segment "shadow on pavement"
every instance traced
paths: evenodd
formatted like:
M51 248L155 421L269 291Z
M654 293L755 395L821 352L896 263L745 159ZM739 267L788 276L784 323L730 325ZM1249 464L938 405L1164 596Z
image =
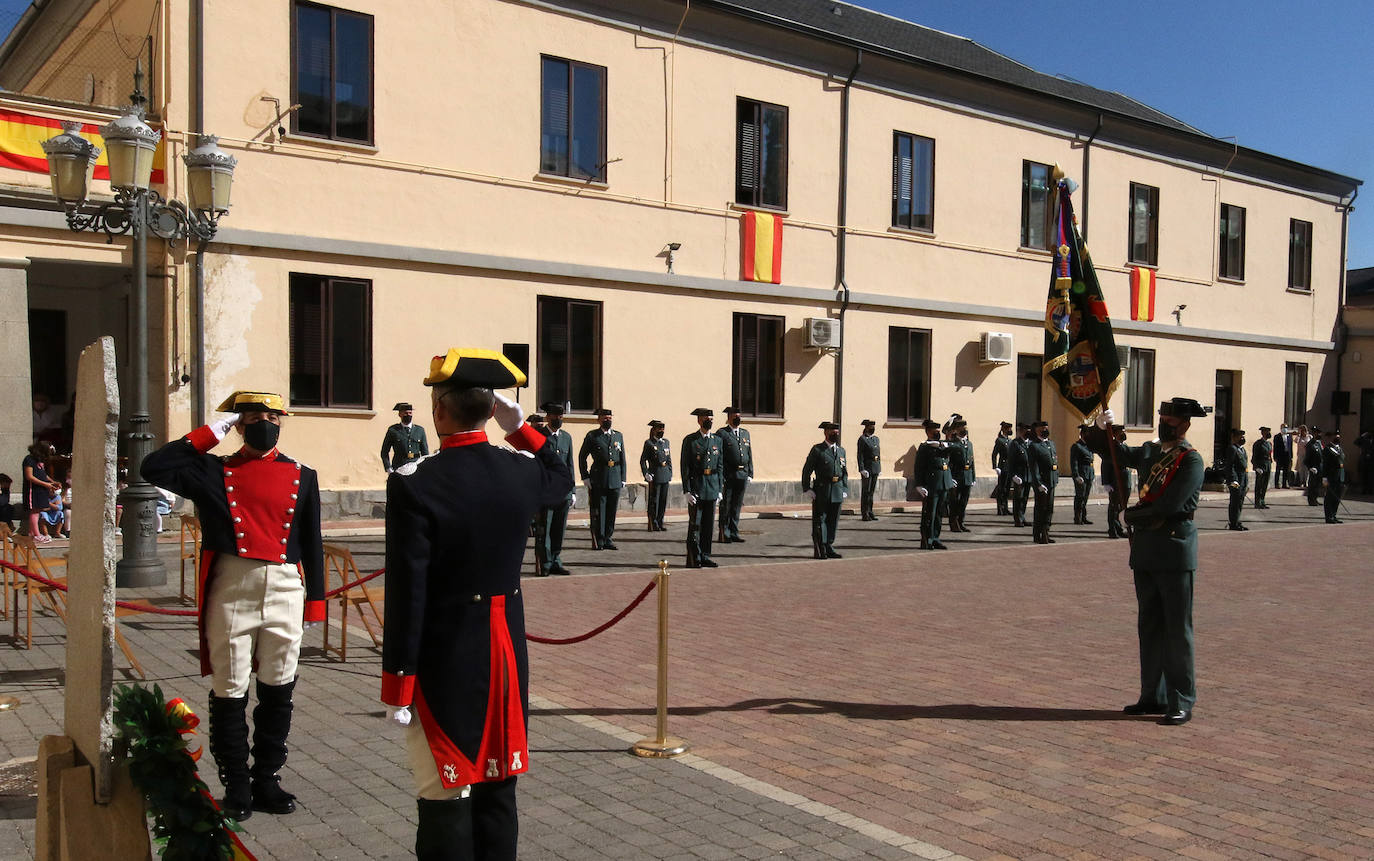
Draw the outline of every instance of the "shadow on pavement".
M1079 709L981 705L973 704L914 705L866 703L811 699L777 698L759 698L718 706L670 707L668 713L680 716L696 716L713 713L761 710L776 714L839 714L852 719L883 720L943 719L986 721L1038 721L1061 722L1139 720L1116 709ZM541 708L531 708L530 715L555 716L587 715L591 716L654 715L654 708Z

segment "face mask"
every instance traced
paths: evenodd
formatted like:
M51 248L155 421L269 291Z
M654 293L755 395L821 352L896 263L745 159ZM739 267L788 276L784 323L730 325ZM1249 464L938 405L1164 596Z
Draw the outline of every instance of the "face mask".
M659 429L654 429L651 433L652 438L656 440L661 439L664 435L664 431Z
M826 433L826 439L828 443L833 444L837 443L839 435L837 431L831 431Z
M547 420L548 427L554 430L560 429L563 423L562 417L552 417Z
M604 431L609 431L612 427L613 422L608 419L600 421L600 428Z
M1180 438L1177 427L1171 424L1165 423L1161 421L1158 428L1158 434L1161 441L1175 441Z
M280 427L272 421L262 420L253 424L245 425L243 432L245 443L253 449L264 452L272 450L276 445L279 438Z
M413 422L413 416L409 415L403 415L401 418L401 424L408 426Z
M707 418L703 419L700 426L703 431L709 431L713 426L713 419Z
M1039 435L1041 440L1045 440L1049 439L1050 434L1048 430L1042 430Z

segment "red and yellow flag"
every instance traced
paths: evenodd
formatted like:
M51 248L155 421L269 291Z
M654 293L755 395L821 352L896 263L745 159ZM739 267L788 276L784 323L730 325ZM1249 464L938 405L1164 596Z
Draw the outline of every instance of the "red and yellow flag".
M61 120L0 108L0 168L14 169L29 172L48 173L48 165L40 143L63 132ZM82 124L79 134L102 149L95 165L93 179L109 180L107 152L97 124ZM165 183L165 143L160 143L155 153L151 181L154 185Z
M782 228L784 222L781 215L749 211L742 215L743 240L741 253L742 269L742 280L777 284L781 283Z
M1153 321L1155 313L1155 270L1144 267L1132 267L1130 274L1131 304L1131 319L1137 321Z

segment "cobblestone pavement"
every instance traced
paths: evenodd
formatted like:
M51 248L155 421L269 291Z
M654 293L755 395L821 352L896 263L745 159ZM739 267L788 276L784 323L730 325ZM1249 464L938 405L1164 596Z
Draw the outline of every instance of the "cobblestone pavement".
M670 733L689 740L693 752L673 761L627 756L627 744L654 732L655 619L651 601L602 636L575 646L532 645L532 771L521 779L522 858L1245 858L1374 857L1374 686L1368 668L1374 504L1351 499L1342 526L1329 526L1293 492L1271 492L1269 511L1246 511L1247 533L1224 532L1225 502L1209 496L1198 516L1202 534L1196 610L1200 696L1195 721L1177 729L1118 713L1136 694L1134 607L1124 541L1107 541L1099 505L1092 526L1058 526L1055 546L1041 546L981 505L969 513L970 533L949 537L950 552L915 552L915 514L888 514L875 524L844 517L836 545L846 559L810 561L809 522L800 511L744 522L745 543L718 548L719 570L680 571L684 524L655 535L623 517L615 551L594 552L575 524L564 557L575 577L525 580L530 632L559 637L583 632L608 619L640 591L659 557L672 564ZM397 734L378 718L379 656L354 629L347 663L323 655L318 631L307 634L286 785L300 796L301 810L287 818L258 814L245 824L248 846L265 859L410 858L415 812ZM38 615L32 652L0 641L0 693L21 698L18 709L0 713L0 859L31 857L35 803L27 780L39 736L60 731L63 631L57 619ZM190 620L147 616L123 620L151 681L204 713L207 685L197 676ZM346 536L364 572L381 565L378 535ZM170 592L177 584L174 547L164 546L171 560ZM116 654L116 679L128 676Z

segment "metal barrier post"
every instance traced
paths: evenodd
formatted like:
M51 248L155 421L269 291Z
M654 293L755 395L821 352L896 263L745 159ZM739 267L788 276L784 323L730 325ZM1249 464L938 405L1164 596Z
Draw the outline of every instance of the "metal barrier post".
M656 576L658 595L658 656L657 679L657 722L656 737L638 740L630 749L633 754L643 757L673 757L686 753L690 747L685 740L667 736L667 704L668 686L667 681L668 665L668 585L669 577L666 560L659 560L659 572Z

